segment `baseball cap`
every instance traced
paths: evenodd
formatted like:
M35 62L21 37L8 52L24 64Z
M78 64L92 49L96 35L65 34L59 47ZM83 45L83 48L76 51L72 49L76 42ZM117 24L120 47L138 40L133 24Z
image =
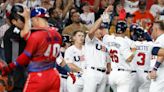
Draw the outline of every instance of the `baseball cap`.
M42 7L35 7L35 8L31 10L31 18L34 17L48 18L49 17L47 9Z

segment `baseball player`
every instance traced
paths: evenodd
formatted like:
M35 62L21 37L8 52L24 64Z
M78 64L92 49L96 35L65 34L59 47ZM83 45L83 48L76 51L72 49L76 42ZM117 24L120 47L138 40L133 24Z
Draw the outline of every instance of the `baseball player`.
M163 92L164 90L164 81L163 76L164 78L164 72L163 74L164 70L164 64L163 66L164 57L162 56L158 56L154 66L149 76L150 78L151 79L152 79L149 92ZM155 22L153 26L153 30L152 35L155 40L155 43L159 45L160 47L164 48L164 42L163 44L164 36L164 22L162 21L158 22Z
M37 29L28 36L27 43L25 49L21 55L13 62L8 65L9 66L2 67L0 68L2 72L2 75L6 75L10 72L15 68L21 66L28 65L28 77L24 88L24 92L59 92L60 84L60 78L58 73L56 69L54 69L54 64L56 60L56 57L59 55L60 45L62 42L62 38L55 28L53 28L49 27L48 23L45 17L46 17L47 12L46 9L45 9L41 7L36 7L31 11L32 25L33 27L37 27L34 29ZM60 63L69 73L70 71L70 70L68 66L61 60L62 61L57 63ZM75 81L75 77L71 74L70 74L74 79Z
M130 63L132 60L134 56L134 51L133 53L130 49L129 43L127 43L127 39L124 38L124 33L127 27L127 24L123 21L118 21L118 22L116 26L116 34L111 36L107 35L104 36L103 41L110 49L109 50L110 56L112 60L111 65L112 71L110 72L109 79L109 83L115 92L131 92L130 89L132 78L131 73L135 73L137 71L133 71L131 68Z
M139 86L138 91L139 92L149 92L150 82L151 81L147 79L148 74L150 70L150 62L152 57L151 52L154 45L153 46L153 42L149 41L147 41L145 36L144 35L144 29L141 27L137 27L135 31L134 30L134 35L135 35L137 39L136 39L137 41L135 43L136 47L137 51L136 49L136 54L134 58L133 59L132 63L137 67L134 68L137 68L137 72L138 76L136 80L138 80L137 83L138 84L135 86Z
M27 17L26 16L30 16L29 15L26 10L26 8L24 11L23 7L26 7L21 4L17 4L19 3L15 4L14 4L12 8L9 16L8 17L9 20L11 24L9 29L6 31L3 39L4 43L5 60L7 63L8 64L16 59L23 51L25 47L26 43L26 42L23 37L31 30L28 29L32 26L28 25L27 24L30 24L30 18L31 17ZM25 67L21 67L21 69L19 68L14 69L14 70L9 76L14 79L14 87L12 91L14 92L15 91L23 91L23 89L27 76L27 72ZM29 28L23 29L24 26L27 26L29 26ZM25 16L26 17L26 20L25 20ZM28 18L29 18L28 20L27 18ZM26 24L26 25L25 24L26 21ZM22 14L19 14L20 13Z
M105 10L105 11L101 18L99 18L91 29L88 33L85 39L85 52L86 68L83 73L84 83L84 85L83 92L105 92L106 84L107 79L106 72L109 68L106 67L109 59L108 59L109 57L108 50L104 43L102 41L103 33L104 32L99 29L101 23L105 21L109 20L109 14L105 13L108 11L109 7Z
M76 77L77 80L76 80L75 84L72 83L72 79L69 77L68 76L67 82L67 86L68 92L82 92L83 90L83 80L82 73L85 67L85 65L84 50L85 50L83 45L84 41L84 32L80 31L75 31L73 34L73 38L72 36L74 43L73 45L66 49L64 58L66 62L69 66L73 72Z

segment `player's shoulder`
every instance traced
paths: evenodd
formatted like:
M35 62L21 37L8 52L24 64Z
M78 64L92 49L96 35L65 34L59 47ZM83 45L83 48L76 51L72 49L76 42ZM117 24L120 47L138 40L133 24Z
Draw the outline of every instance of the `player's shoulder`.
M164 34L160 35L156 40L155 43L159 43L163 41L164 39Z
M104 41L113 39L115 37L113 33L112 35L107 34L105 36L104 34L103 41Z
M73 45L69 47L65 50L70 52L74 51L75 47L74 45Z

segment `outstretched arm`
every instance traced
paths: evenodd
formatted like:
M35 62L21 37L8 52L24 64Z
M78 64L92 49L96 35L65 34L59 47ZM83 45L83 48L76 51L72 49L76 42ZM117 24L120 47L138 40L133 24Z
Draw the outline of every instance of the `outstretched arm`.
M92 39L93 39L94 36L96 31L97 31L100 26L102 22L110 22L109 15L108 11L109 12L111 8L111 6L108 6L105 10L103 14L102 16L101 14L101 16L95 23L88 33L89 38Z

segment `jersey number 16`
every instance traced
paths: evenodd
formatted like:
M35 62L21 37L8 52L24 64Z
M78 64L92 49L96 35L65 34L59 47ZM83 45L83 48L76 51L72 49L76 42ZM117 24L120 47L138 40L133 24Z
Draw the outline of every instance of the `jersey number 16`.
M110 56L113 62L118 63L119 61L119 57L118 59L117 52L118 54L117 50L110 50L109 54L110 52Z

